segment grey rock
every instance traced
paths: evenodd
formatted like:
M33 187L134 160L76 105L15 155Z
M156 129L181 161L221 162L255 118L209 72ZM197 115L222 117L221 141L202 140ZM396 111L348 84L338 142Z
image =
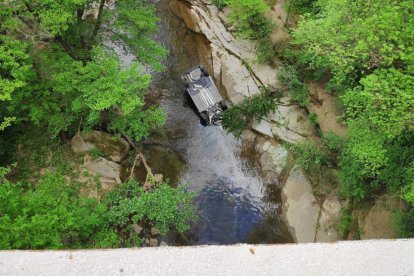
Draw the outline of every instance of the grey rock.
M143 228L139 225L135 223L133 225L132 223L132 228L135 233L139 235L142 233Z
M296 242L301 243L310 242L314 242L320 208L312 192L312 187L310 182L306 177L301 169L294 167L292 170L282 190L282 196L284 200L282 208L284 216L289 227L289 229Z
M160 232L157 228L153 227L152 229L151 227L151 234L152 236L156 236L160 235Z

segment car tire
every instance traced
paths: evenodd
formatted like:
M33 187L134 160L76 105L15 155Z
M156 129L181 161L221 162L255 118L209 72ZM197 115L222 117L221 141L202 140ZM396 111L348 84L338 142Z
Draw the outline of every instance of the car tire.
M207 68L201 67L200 68L202 72L205 76L206 77L210 76L207 70L205 69Z
M207 114L203 112L204 113L200 113L200 116L203 122L203 125L208 125L209 123L209 119Z
M223 100L219 102L219 104L223 111L227 110L228 108L226 102Z

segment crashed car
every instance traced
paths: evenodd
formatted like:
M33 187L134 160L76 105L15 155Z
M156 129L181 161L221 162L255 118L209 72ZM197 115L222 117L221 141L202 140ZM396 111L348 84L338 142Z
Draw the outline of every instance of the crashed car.
M203 66L199 65L190 69L183 74L182 74L181 78L185 84L187 92L194 103L202 119L206 125L218 125L221 123L223 111L227 109L227 105L223 98L220 94L211 77Z

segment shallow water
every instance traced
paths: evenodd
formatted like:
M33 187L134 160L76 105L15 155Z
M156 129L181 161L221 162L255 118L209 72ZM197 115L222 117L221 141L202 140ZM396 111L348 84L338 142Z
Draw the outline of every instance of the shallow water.
M214 126L202 126L199 119L187 97L183 85L180 80L181 73L191 67L199 64L199 55L196 44L203 40L196 34L189 32L181 20L172 15L168 7L169 0L162 0L155 3L160 20L160 32L155 36L171 53L165 62L166 70L154 77L153 88L154 93L162 96L160 103L169 116L164 127L149 138L144 148L149 163L156 173L161 173L172 180L173 184L188 183L188 189L197 193L197 206L200 219L192 225L190 232L186 234L184 239L171 236L169 242L173 244L230 244L246 242L253 243L277 243L290 242L291 238L277 214L279 203L268 196L268 189L261 179L256 169L248 159L241 157L241 143L220 127Z

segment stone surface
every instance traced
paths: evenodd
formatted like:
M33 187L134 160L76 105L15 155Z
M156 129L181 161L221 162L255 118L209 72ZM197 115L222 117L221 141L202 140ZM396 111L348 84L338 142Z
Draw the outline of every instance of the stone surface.
M292 169L292 170L282 190L283 203L282 210L290 231L296 242L301 243L310 242L314 242L315 238L318 218L320 209L312 192L312 188L311 184L304 174L302 170L296 167Z
M401 204L399 198L395 196L394 197L386 195L379 198L369 212L363 221L359 221L360 232L361 234L361 239L391 239L399 237L396 232L393 228L391 224L392 215L394 210L398 208L401 208Z
M83 133L75 135L71 142L72 150L76 153L84 152L89 151L93 149L97 149L101 151L108 156L111 160L115 162L119 162L125 158L128 153L130 149L130 145L125 139L121 138L116 138L110 134L99 131L93 130L87 133Z
M337 103L337 99L334 95L330 94L325 91L325 87L328 79L323 79L319 81L313 82L307 84L310 95L310 102L308 106L309 111L314 113L317 115L318 123L322 131L326 133L331 132L335 133L336 135L343 136L346 131L346 126L341 123L338 119L342 114L342 111L339 107Z
M156 239L151 239L153 238L149 239L149 245L150 247L154 247L158 246L158 240Z
M132 223L132 228L135 233L139 235L142 233L143 228L139 225L135 223L133 225Z
M339 239L339 235L336 229L340 219L341 213L341 204L337 196L333 196L325 199L322 207L321 212L318 223L318 227L316 237L316 242L334 242Z
M274 172L278 177L282 172L285 167L286 167L288 155L288 151L284 147L280 145L272 145L270 142L266 141L262 147L263 154L261 155L260 162L263 171L269 171Z
M273 136L272 130L272 126L270 122L264 119L263 119L260 121L254 120L251 128L259 133L272 138Z
M308 117L305 111L297 106L293 104L291 104L289 98L284 98L278 106L276 111L269 116L272 123L272 133L277 137L282 140L292 143L296 143L304 141L314 135L316 131L309 121Z
M0 251L0 275L92 275L234 275L404 275L412 275L414 270L414 263L411 256L414 251L414 239L408 240L379 240L330 243L270 245L252 245L242 244L227 246L170 247L113 249L99 250L64 250L34 251L28 250Z
M151 227L151 234L152 236L156 236L160 235L160 232L157 228L153 227L152 229Z
M260 90L252 77L247 69L238 58L234 56L229 54L225 54L222 58L221 69L222 67L222 76L221 80L223 85L226 89L228 96L234 104L240 103L245 97L256 95L260 93Z
M84 166L83 164L83 169L87 171L91 174L95 176L99 176L99 180L103 189L107 191L111 190L113 188L119 184L121 184L121 176L122 166L114 162L101 157L94 160L86 160Z

